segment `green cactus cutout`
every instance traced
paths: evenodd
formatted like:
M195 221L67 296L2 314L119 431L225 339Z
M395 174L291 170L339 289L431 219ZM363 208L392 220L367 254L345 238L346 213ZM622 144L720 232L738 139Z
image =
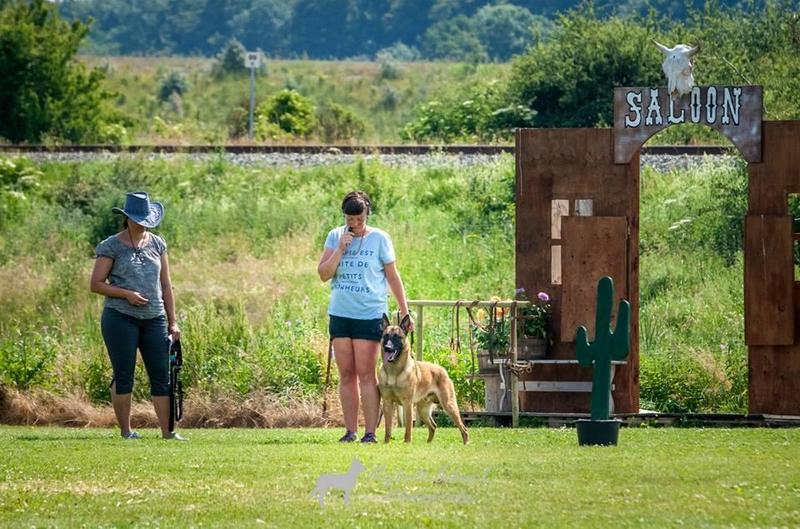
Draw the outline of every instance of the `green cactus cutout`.
M614 297L614 288L612 279L606 276L599 279L596 311L595 342L589 343L587 337L587 329L583 326L579 326L576 331L576 354L580 367L594 367L591 402L591 420L608 420L610 415L609 403L611 364L612 360L621 361L626 359L630 350L630 331L629 327L630 303L626 300L620 300L616 322L616 328L612 333L611 326L611 314Z

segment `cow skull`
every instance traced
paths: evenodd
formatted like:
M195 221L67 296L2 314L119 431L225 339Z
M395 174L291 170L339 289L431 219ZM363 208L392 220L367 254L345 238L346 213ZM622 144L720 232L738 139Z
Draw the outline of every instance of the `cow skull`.
M668 80L668 91L672 97L677 97L690 93L694 85L694 80L692 72L693 66L690 59L698 52L698 46L692 47L682 44L678 44L673 48L669 48L661 44L654 40L653 42L661 52L665 54L665 59L662 64L662 68Z

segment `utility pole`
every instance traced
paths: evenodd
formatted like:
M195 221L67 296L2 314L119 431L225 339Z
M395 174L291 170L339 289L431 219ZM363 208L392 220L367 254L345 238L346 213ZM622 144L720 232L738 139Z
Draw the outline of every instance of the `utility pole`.
M255 103L255 71L261 66L261 53L257 51L255 52L246 52L245 66L250 69L250 100L249 111L248 136L252 141L253 135L254 105Z

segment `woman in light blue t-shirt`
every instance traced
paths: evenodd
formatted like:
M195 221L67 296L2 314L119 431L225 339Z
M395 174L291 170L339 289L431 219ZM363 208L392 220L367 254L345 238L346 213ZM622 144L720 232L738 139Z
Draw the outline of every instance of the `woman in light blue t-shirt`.
M360 190L347 193L342 203L346 224L329 231L318 267L320 278L324 281L331 280L331 297L328 311L330 319L329 329L340 377L339 393L347 431L340 441L352 442L357 440L359 393L364 412L365 430L361 442L376 442L375 432L379 416L379 394L376 370L382 332L382 316L387 313L387 292L391 290L403 315L409 314L404 287L398 271L392 241L386 232L367 225L371 205L368 195Z

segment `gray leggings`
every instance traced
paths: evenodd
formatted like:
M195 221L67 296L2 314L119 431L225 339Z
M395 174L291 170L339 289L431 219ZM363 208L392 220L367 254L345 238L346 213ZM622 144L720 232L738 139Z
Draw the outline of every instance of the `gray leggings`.
M150 382L152 396L169 396L169 345L167 323L164 315L149 319L139 319L110 308L104 308L101 319L101 329L113 369L114 381L116 385L115 392L120 395L131 393L133 388L137 346L140 351Z

